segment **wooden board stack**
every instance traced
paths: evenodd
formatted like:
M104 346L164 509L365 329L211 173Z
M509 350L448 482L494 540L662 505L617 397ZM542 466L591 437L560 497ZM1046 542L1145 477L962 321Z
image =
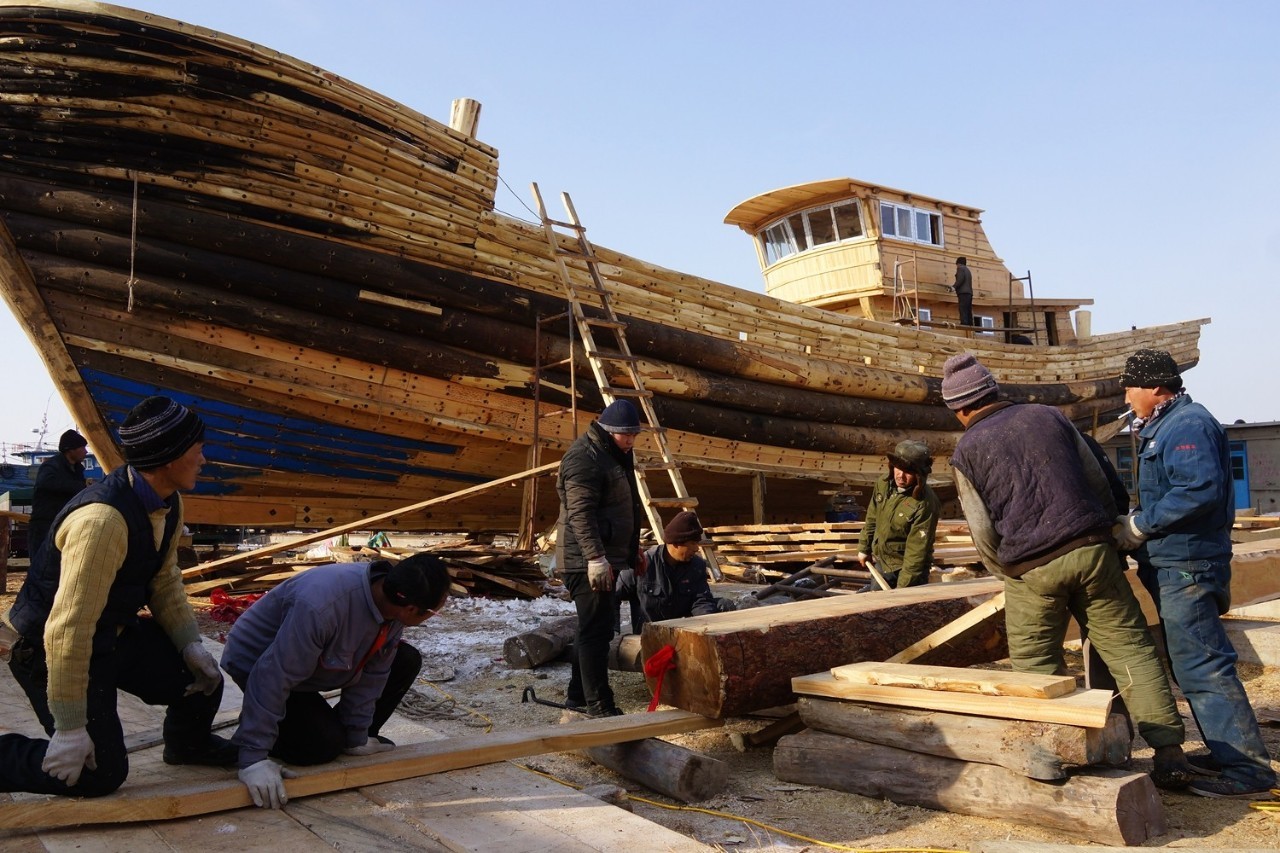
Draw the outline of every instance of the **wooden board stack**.
M1039 825L1106 844L1136 845L1166 830L1161 802L1149 776L1115 769L1129 758L1130 733L1122 716L1109 713L1112 696L1106 691L1077 689L1074 678L978 669L865 662L793 679L800 715L808 730L782 738L774 753L775 773L780 780L821 786L899 803Z
M772 582L803 567L828 557L834 558L836 571L848 571L858 552L858 539L864 523L860 521L803 524L751 525L709 527L704 532L715 548L722 570L729 576L743 580ZM934 559L935 566L945 568L981 566L966 523L962 520L945 520L938 523Z

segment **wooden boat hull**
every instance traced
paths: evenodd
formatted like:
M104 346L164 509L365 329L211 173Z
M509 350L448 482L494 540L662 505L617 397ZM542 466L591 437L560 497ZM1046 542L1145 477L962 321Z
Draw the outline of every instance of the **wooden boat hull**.
M567 327L535 333L538 318L565 312L563 290L541 228L493 211L498 152L481 142L347 81L261 47L157 16L79 0L0 4L0 289L42 353L64 397L107 467L119 459L112 429L139 398L165 392L194 406L209 421L208 465L188 509L193 522L310 527L344 523L529 468L535 416L532 370L570 355ZM1079 421L1098 421L1123 407L1116 377L1127 353L1143 345L1169 348L1184 366L1195 364L1200 321L1092 338L1075 346L1028 348L877 323L801 306L661 268L598 246L605 277L672 447L709 524L752 521L750 477L765 485L765 521L811 518L824 512L823 489L861 487L884 470L884 453L904 437L925 440L940 459L935 472L943 489L958 425L940 401L940 367L950 354L972 348L994 370L1009 397L1057 404ZM401 521L405 529L514 529L520 518L521 493L514 489ZM602 406L599 390L578 365L578 419L542 418L537 425L548 459L554 459ZM561 371L542 388L543 411L568 405L569 374ZM548 525L557 511L550 482L540 483L537 524Z

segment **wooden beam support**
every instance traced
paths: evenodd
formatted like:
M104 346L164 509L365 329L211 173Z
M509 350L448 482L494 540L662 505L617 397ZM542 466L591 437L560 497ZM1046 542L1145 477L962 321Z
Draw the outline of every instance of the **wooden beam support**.
M300 776L284 782L290 799L377 784L535 755L568 751L718 726L720 722L682 711L658 712L588 720L562 725L441 740L399 747L391 752L361 757L343 757L332 763L309 768L295 768ZM172 781L122 789L114 794L98 798L57 797L0 804L0 829L34 829L100 823L121 823L178 818L224 811L253 805L247 788L237 779L176 784Z
M1122 767L1130 755L1130 736L1124 716L1111 713L1104 728L1096 729L1047 723L1003 719L808 697L798 699L799 719L809 728L874 743L948 758L998 765L1034 779L1047 780L1066 778L1068 768L1100 764Z
M377 515L251 551L202 564L183 571L184 580L209 574L220 569L246 562L251 559L277 553L344 533L374 527L380 522L440 504L473 496L501 486L508 485L530 478L548 474L558 469L559 462L547 464L512 475Z
M953 760L874 744L811 730L784 738L774 752L775 775L781 780L820 786L899 803L1047 827L1101 843L1135 845L1167 831L1161 801L1149 775L1110 770L1104 775L1079 775L1060 782L1039 782L999 766Z

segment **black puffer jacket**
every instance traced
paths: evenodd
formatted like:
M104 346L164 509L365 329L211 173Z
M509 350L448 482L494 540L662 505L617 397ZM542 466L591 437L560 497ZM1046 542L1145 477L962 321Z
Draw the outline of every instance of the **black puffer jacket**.
M587 432L577 439L561 461L557 483L560 506L556 552L556 563L563 573L585 572L588 560L604 555L616 570L634 566L644 510L637 490L632 453L623 452L605 430L593 421Z

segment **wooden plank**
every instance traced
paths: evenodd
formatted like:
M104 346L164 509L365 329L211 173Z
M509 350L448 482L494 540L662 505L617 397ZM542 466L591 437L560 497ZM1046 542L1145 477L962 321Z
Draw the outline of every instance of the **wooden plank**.
M473 770L463 770L364 788L361 794L456 851L500 851L510 853L633 853L639 850L659 850L674 853L698 853L711 850L700 842L507 762Z
M783 738L774 752L775 775L782 780L816 785L898 803L1047 827L1102 843L1139 844L1166 831L1161 800L1148 774L1119 771L1074 776L1058 782L1036 781L1002 767L937 757L811 730Z
M887 659L888 663L909 663L950 642L954 642L983 625L998 614L1003 612L1005 601L1005 594L1003 590L977 606L963 616L945 625Z
M1001 839L1002 840L985 840L974 842L968 848L969 853L1132 853L1139 848L1128 846L1104 846L1094 845L1084 848L1078 845ZM1185 845L1180 843L1174 848L1180 853L1220 853L1225 848L1194 845ZM1231 853L1275 853L1276 847L1261 848L1257 847L1245 848L1233 847Z
M799 719L811 729L902 749L966 761L998 765L1035 779L1048 780L1065 778L1070 768L1099 764L1123 767L1130 757L1130 733L1124 716L1112 713L1103 729L1038 722L995 718L808 697L799 698Z
M793 688L796 694L867 702L902 707L925 709L992 717L1101 728L1106 725L1113 694L1103 690L1078 690L1071 694L1051 699L1039 699L1020 697L989 697L975 694L942 692L910 688L873 686L840 681L828 672L792 678Z
M861 662L832 668L831 673L838 679L862 684L918 688L932 690L971 693L993 696L1015 696L1048 699L1066 695L1075 691L1077 686L1075 676L1060 676L1021 672L889 663Z
M401 515L485 492L500 486L512 484L530 478L545 475L558 469L559 462L548 464L513 475L461 490L357 521L254 550L196 566L183 571L184 580L193 577L199 577L221 568L242 563L250 559L289 550L303 544L308 544L347 532L374 527L381 522L393 519Z
M660 711L652 713L588 720L521 731L456 738L400 747L389 753L353 758L343 757L332 763L312 768L296 768L299 777L285 782L290 799L547 753L570 751L589 747L719 726L720 722L683 711ZM0 829L40 828L95 823L117 823L166 819L212 813L253 805L247 789L236 779L177 785L171 782L122 789L113 795L91 799L56 797L0 805Z

